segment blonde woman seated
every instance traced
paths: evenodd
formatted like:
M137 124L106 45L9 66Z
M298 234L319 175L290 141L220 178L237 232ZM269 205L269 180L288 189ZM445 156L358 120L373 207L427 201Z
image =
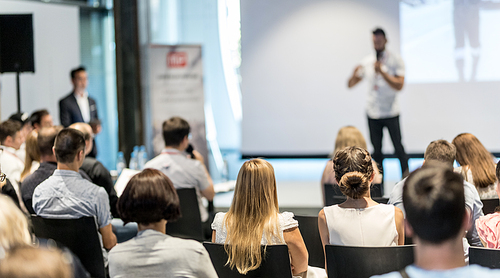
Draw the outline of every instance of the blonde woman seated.
M478 192L481 199L497 198L496 188L495 163L493 156L475 136L469 133L461 133L453 139L452 143L456 148L456 160L460 165L460 167L455 168L455 172L460 173L466 181L474 185Z
M475 220L477 232L483 246L489 248L500 249L500 206L498 206L493 213L482 216ZM500 180L500 160L496 166L496 176L497 180ZM500 199L500 189L498 186L496 192Z
M25 142L26 146L25 166L22 172L20 181L23 182L26 177L32 173L37 170L40 165L40 153L38 145L38 132L33 129L28 135Z
M336 139L333 153L331 155L332 158L338 151L350 146L354 146L362 148L367 150L367 144L365 139L360 131L356 127L352 126L346 126L341 128L338 132ZM325 196L324 187L325 184L337 185L337 181L335 179L335 174L333 170L333 161L329 160L326 165L323 173L321 181L321 185L323 196L323 200L325 200ZM382 181L382 175L379 171L376 162L372 159L373 169L375 175L374 179L373 184L380 184Z
M274 244L287 244L289 250L293 275L298 275L307 271L308 253L298 227L298 222L293 219L293 214L289 212L279 213L276 184L273 167L267 161L260 159L254 159L244 163L240 170L238 175L231 207L227 213L218 213L215 217L212 226L213 231L212 242L225 244L229 259L229 266L237 269L239 273L244 274L259 267L263 259L261 255L261 245Z
M393 205L379 204L371 199L369 190L374 178L373 164L370 154L364 149L357 147L348 147L337 152L333 159L335 176L339 183L340 190L348 198L344 203L323 208L320 212L318 218L318 226L323 246L327 244L361 246L391 246L404 244L404 228L403 224L404 218L402 211Z

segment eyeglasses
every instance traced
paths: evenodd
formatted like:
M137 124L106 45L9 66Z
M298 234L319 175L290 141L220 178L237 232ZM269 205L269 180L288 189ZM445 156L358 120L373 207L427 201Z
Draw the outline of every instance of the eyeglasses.
M0 182L4 182L6 178L6 174L2 172L1 174L0 172Z

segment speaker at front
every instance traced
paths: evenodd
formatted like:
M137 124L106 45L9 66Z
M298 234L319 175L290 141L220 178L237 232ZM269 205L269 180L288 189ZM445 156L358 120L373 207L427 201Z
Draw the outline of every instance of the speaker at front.
M0 73L11 72L34 72L34 54L33 31L33 25L32 14L4 14L0 16Z

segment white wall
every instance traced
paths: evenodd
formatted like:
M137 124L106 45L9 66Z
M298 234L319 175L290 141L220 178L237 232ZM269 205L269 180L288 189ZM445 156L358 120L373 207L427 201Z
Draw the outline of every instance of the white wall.
M59 124L59 115L58 100L63 96L69 93L72 89L69 74L70 70L78 66L80 61L79 7L65 5L51 4L12 0L0 0L0 14L27 13L33 13L35 73L24 73L20 75L21 97L21 111L30 113L39 109L46 108L53 116L55 124ZM5 73L0 75L1 120L5 120L13 113L17 112L16 85L15 73Z

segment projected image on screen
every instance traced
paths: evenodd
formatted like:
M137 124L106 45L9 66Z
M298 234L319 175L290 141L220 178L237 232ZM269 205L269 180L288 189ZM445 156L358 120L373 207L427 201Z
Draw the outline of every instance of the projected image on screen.
M400 2L400 21L401 53L407 68L406 83L437 83L487 81L500 81L500 73L497 69L500 62L500 52L498 48L500 41L500 1L482 0L409 0Z

